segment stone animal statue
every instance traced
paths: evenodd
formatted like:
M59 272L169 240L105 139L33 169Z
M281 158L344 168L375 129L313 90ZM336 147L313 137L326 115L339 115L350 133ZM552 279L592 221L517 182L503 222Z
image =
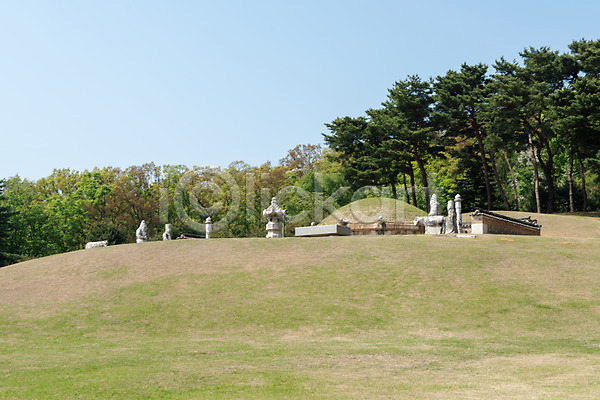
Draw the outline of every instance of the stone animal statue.
M85 248L86 249L101 247L106 247L108 246L108 242L109 241L106 240L102 241L90 242L86 243Z
M435 216L416 217L413 223L414 226L421 225L425 225L425 234L434 234L438 235L444 233L444 225L445 217L440 215Z

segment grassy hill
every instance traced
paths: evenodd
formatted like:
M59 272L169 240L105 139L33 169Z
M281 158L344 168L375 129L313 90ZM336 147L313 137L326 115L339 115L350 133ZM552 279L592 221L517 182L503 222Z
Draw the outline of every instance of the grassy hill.
M389 198L375 197L377 198L367 198L358 200L336 210L336 212L323 219L319 225L323 225L336 224L341 218L350 223L370 223L377 222L379 216L383 217L385 221L391 222L412 221L418 216L427 216L426 212L407 203L402 201Z
M31 261L0 269L0 399L149 398L164 399L205 398L416 399L484 398L489 399L596 399L600 393L600 255L597 220L583 217L540 216L545 237L483 236L474 239L416 236L194 240L125 245L80 251Z

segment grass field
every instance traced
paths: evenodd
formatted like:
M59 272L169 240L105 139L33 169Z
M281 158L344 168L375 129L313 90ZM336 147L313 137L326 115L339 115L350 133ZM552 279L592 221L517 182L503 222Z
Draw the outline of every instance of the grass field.
M412 236L260 239L227 239L156 242L86 250L36 260L0 269L0 399L87 399L91 398L162 399L204 398L215 399L597 399L600 395L600 222L596 218L536 215L544 227L542 237L504 236L491 235L469 238Z

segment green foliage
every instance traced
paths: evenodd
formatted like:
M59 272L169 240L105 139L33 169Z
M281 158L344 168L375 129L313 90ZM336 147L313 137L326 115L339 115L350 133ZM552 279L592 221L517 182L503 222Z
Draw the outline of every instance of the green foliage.
M324 134L325 142L338 154L334 155L341 164L345 179L349 181L354 189L375 185L391 187L392 196L397 200L398 196L397 186L400 182L399 176L409 174L414 181L413 161L417 164L425 191L425 207L429 206L428 191L428 182L425 165L429 157L437 155L439 150L436 146L436 135L430 116L430 107L433 101L430 82L423 81L417 76L412 76L403 81L398 81L388 94L388 100L382 104L383 109L371 109L366 111L367 116L354 118L349 117L339 118L326 125L332 134Z
M485 145L489 129L486 120L487 105L490 94L490 81L487 75L488 66L484 64L469 65L463 64L460 71L450 71L444 76L438 77L434 86L436 93L436 119L439 126L444 129L446 138L449 144L449 150L460 156L461 152L471 158L480 158L479 166L468 162L463 164L463 168L473 167L478 168L471 171L465 171L466 175L471 177L482 173L485 186L487 208L492 210L494 203L491 181L491 175L489 163L492 159L488 160L489 153ZM466 145L458 146L459 142ZM502 188L498 184L499 192ZM467 185L471 186L467 181Z
M310 171L314 171L318 162L322 157L322 149L320 145L301 144L288 151L288 155L280 160L280 163L285 169L290 171L299 176L301 176Z
M123 244L127 242L128 233L124 228L113 223L101 221L93 226L92 227L86 237L86 242L93 242L107 240L109 245L114 245Z
M0 180L0 267L10 264L16 260L16 257L10 253L11 249L10 241L11 233L14 229L10 218L14 215L11 209L7 204L7 200L4 194L5 188L5 184L4 180Z
M332 134L324 136L327 144L338 153L336 157L341 162L346 179L350 181L354 189L371 185L391 185L395 188L398 175L401 171L404 153L402 149L403 145L400 141L387 126L377 119L377 112L373 110L369 118L363 117L353 118L349 117L339 118L326 125Z
M425 165L431 159L439 156L441 151L439 133L435 128L432 118L431 108L434 102L431 82L422 80L417 75L409 77L405 80L396 82L392 89L388 90L388 100L383 103L383 113L387 118L383 119L393 125L395 134L405 145L404 149L404 162L402 170L403 175L407 172L412 178L413 174L413 162L417 164L425 197L425 208L429 211L429 183Z

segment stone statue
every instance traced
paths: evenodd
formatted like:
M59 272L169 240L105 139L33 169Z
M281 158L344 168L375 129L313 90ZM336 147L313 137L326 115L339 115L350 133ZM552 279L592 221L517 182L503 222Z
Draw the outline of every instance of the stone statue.
M282 222L285 216L285 210L281 209L277 203L277 200L274 196L271 201L271 205L267 209L263 210L263 215L268 218L268 222L266 226L267 233L266 238L277 238L283 236L282 227Z
M430 210L428 215L431 216L437 216L441 215L441 208L440 204L437 199L437 195L434 193L431 198L430 201Z
M445 225L445 232L446 234L457 233L456 222L456 215L455 204L453 200L449 200L447 204L448 217L446 218Z
M377 229L376 233L379 235L384 235L385 233L386 223L383 217L383 216L379 215L377 224L379 229Z
M86 249L102 247L107 247L108 245L108 241L106 240L103 241L91 242L86 243L85 248Z
M430 203L430 211L427 217L416 217L413 223L415 225L423 225L425 228L425 234L434 234L438 235L444 233L449 234L461 232L462 224L462 213L461 198L458 194L455 196L455 200L450 200L447 205L448 213L448 217L441 216L441 212L440 205L437 199L437 195L433 193Z
M162 236L164 242L165 241L171 240L171 224L165 224L165 231Z
M139 227L136 231L136 243L140 243L147 242L147 224L146 226L145 220L142 220Z
M440 215L434 215L436 216L416 217L413 223L415 225L424 225L425 229L425 235L439 235L443 233L445 217Z
M430 203L430 209L429 213L427 217L416 217L413 223L415 225L425 225L425 234L431 235L432 234L438 235L443 233L444 223L445 218L441 215L441 211L440 204L437 199L437 195L435 193L431 196Z
M461 233L462 231L462 200L460 194L456 194L454 201L455 203L456 217L456 221L457 233Z
M212 220L210 216L206 218L205 223L205 237L206 239L210 239L211 238L212 230Z

